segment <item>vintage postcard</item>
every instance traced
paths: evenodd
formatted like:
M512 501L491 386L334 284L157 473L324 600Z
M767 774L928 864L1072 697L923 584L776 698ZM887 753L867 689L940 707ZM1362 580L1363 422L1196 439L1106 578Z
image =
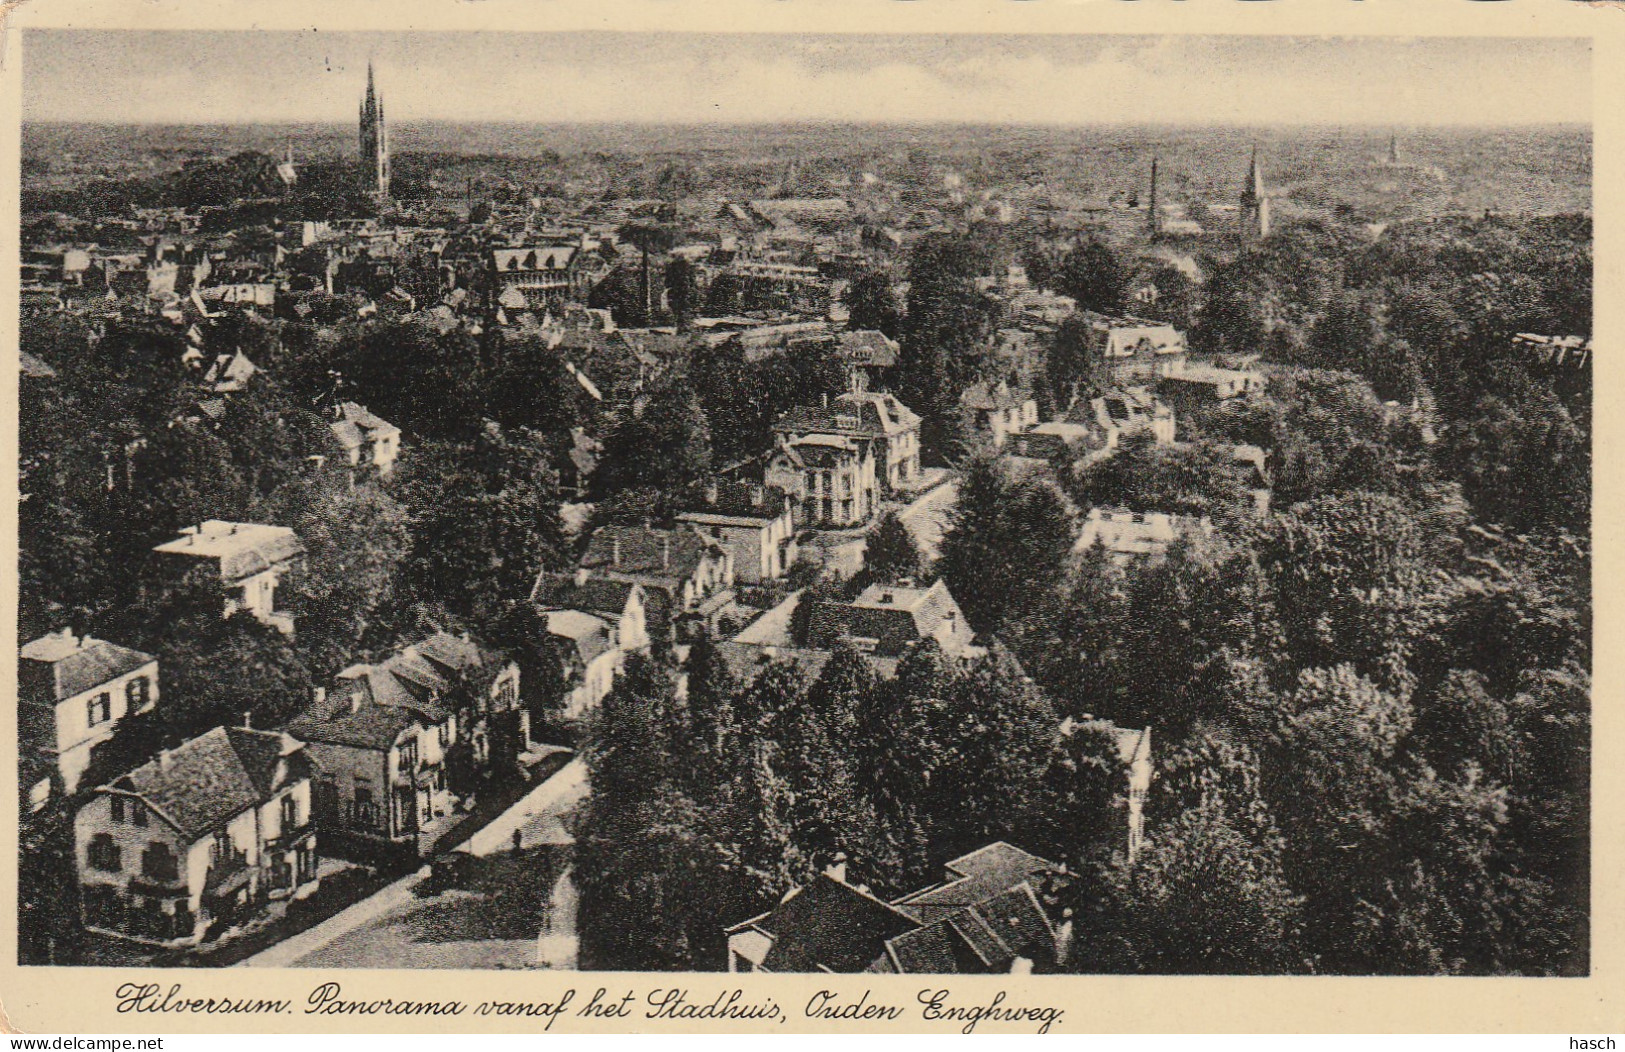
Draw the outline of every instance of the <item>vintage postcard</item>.
M1272 4L470 4L418 0L407 7L29 1L6 23L3 288L7 428L5 712L0 1008L22 1032L358 1031L1617 1031L1621 1016L1618 718L1608 719L1607 538L1611 358L1591 349L1620 335L1618 227L1625 18L1601 6L1435 0L1397 10Z

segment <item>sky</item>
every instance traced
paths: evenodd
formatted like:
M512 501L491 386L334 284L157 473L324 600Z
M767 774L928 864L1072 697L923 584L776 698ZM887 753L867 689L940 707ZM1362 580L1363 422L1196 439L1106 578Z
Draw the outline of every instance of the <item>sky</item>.
M369 57L374 60L390 123L426 120L695 123L835 121L1073 124L1313 124L1415 126L1591 122L1591 44L1571 38L1346 38L1177 36L839 36L758 34L183 32L32 30L23 39L24 119L184 124L355 120Z

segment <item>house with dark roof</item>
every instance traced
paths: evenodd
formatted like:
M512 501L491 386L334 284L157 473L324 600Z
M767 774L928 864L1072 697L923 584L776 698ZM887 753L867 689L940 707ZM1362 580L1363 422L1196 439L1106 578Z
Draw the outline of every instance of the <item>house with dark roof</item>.
M650 639L685 639L701 627L714 628L721 613L733 600L735 575L733 556L725 546L701 533L690 523L681 523L672 529L660 529L647 525L605 525L594 532L577 566L577 578L588 580L597 578L641 584L645 594L647 633Z
M796 407L784 413L774 425L775 436L784 444L794 446L808 439L830 437L841 438L872 447L879 493L886 494L905 488L920 476L920 417L891 394L859 390L845 393L821 405Z
M127 715L151 711L160 696L157 658L104 640L78 636L68 627L29 642L20 648L18 672L19 754L25 768L25 814L42 808L56 788L69 795L75 793L95 750Z
M688 500L676 517L728 549L732 557L736 579L748 583L776 580L783 577L795 560L797 552L791 501L783 489L717 477L709 482L703 492Z
M593 709L612 687L628 653L648 648L647 593L638 582L593 575L592 571L583 568L571 576L540 574L530 596L554 641L568 692L562 711L566 719L578 719Z
M1001 380L995 384L984 381L973 384L961 394L961 409L965 425L970 432L991 442L994 449L1002 449L1009 437L1020 433L1039 423L1037 402L1030 392Z
M838 338L838 357L847 368L852 391L881 390L897 363L900 352L899 343L877 330L842 331Z
M403 648L380 663L358 663L339 672L330 688L319 688L309 708L287 726L287 732L306 743L319 770L314 787L315 811L324 828L346 841L382 841L418 850L421 833L426 837L451 819L455 798L447 774L447 755L457 745L467 745L469 762L476 768L492 764L504 751L493 748L499 727L516 740L507 750L516 753L528 743L528 721L520 703L518 665L468 637L441 632L424 641Z
M547 244L492 248L487 263L492 296L497 297L511 290L523 296L527 306L534 308L558 307L570 300L582 299L586 291L587 272L579 264L580 244Z
M847 881L845 861L840 859L809 884L791 889L773 910L727 928L729 971L913 974L1003 974L1055 970L1071 928L1052 924L1043 898L1068 879L1063 867L1000 841L946 863L941 881L888 902Z
M1245 397L1263 391L1265 384L1264 374L1256 370L1223 368L1212 364L1192 362L1160 378L1157 383L1158 394L1165 400L1181 410L1195 408Z
M198 526L182 528L180 537L152 549L178 563L201 560L218 565L220 583L226 594L222 616L229 618L240 609L290 635L293 630L292 616L275 609L275 590L282 577L299 565L306 550L292 528L271 525L208 520Z
M867 523L877 511L879 499L876 461L873 443L862 439L817 431L798 435L778 434L764 474L766 485L785 491L792 499L793 525L815 528L852 529Z
M392 470L399 453L401 430L354 402L345 402L334 408L334 418L329 427L350 466L357 470L371 468L380 476L387 476Z
M857 598L848 603L825 602L814 615L814 638L824 647L844 638L863 652L879 658L895 659L903 655L910 647L928 638L936 641L945 655L955 658L971 658L984 652L973 645L974 633L945 583L939 580L926 587L878 584L866 588Z
M311 764L303 744L283 733L222 726L167 751L98 789L74 816L74 836L84 924L88 929L158 945L191 945L218 934L217 927L246 922L270 899L305 897L318 887L316 837L311 821Z
M1104 448L1117 449L1123 438L1149 433L1158 445L1171 446L1175 439L1176 427L1174 411L1143 387L1114 388L1089 401L1086 414L1081 406L1075 407L1073 419L1080 419L1092 425L1104 440Z

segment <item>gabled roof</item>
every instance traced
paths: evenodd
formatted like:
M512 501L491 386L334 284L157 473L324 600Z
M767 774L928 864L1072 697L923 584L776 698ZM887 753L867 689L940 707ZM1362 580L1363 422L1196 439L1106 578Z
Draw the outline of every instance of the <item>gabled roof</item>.
M704 492L694 495L683 504L678 519L703 521L735 519L756 522L769 522L785 514L789 509L789 498L781 488L770 486L764 486L726 478L716 478Z
M420 714L405 708L369 703L364 700L353 706L348 695L331 695L323 704L312 707L288 725L287 732L300 740L348 746L376 751L387 752L405 731L421 722Z
M575 245L551 245L547 246L527 246L491 249L492 265L500 272L548 271L566 269L578 250Z
M841 973L859 973L884 952L885 941L918 927L912 918L872 895L822 873L809 884L790 892L760 925L774 939L763 965L772 972L815 972L825 970Z
M805 434L824 434L862 438L882 438L918 429L921 418L891 394L875 392L847 392L832 400L829 405L795 407L782 414L775 426L775 431Z
M604 618L578 610L550 610L543 613L550 634L568 643L583 665L589 664L599 656L612 650L614 645L611 625Z
M704 559L722 558L722 549L687 525L671 530L660 530L642 526L606 525L593 534L579 565L584 568L605 574L664 581L681 581L692 577L698 572Z
M336 420L329 426L342 445L349 449L356 449L366 442L399 435L400 429L356 403L344 402L335 411Z
M401 649L379 664L354 664L339 673L325 701L313 706L289 726L289 731L304 739L383 750L389 748L404 730L415 723L427 726L439 725L455 714L442 697L452 685L458 672L471 668L494 669L506 660L502 654L485 648L471 638L442 631L420 642Z
M868 586L853 602L828 604L822 609L837 633L876 641L875 653L894 657L907 644L929 638L935 639L947 654L956 655L970 645L974 635L944 582L938 580L926 588L879 585Z
M544 572L538 579L531 595L531 600L544 610L580 610L613 620L622 617L634 597L642 592L641 586L634 581L617 580L601 576L589 576L583 581L578 581L574 575L553 575Z
M91 637L76 638L69 628L34 640L20 648L19 687L42 681L48 682L53 704L79 695L154 662L155 658L151 655ZM24 700L35 700L27 697L28 690L23 689Z
M888 368L896 365L900 351L899 344L877 330L857 330L840 333L840 352L851 364L880 368Z
M972 385L963 392L960 400L967 408L979 410L992 410L1019 407L1031 398L1031 394L1016 388L1012 388L1006 381L1001 381L995 385L984 381Z
M945 867L945 882L910 894L895 901L898 907L928 923L981 903L1022 883L1044 874L1059 874L1059 868L1054 864L1001 840L948 862Z
M1008 973L1018 956L1045 967L1054 963L1055 933L1036 891L1034 881L1066 878L1061 867L1000 841L948 863L945 882L887 903L827 872L803 887L791 891L772 911L729 929L730 943L748 953L765 970L779 972L863 972L927 974Z
M301 752L303 745L285 733L220 726L153 759L101 788L135 794L174 826L188 841L197 839L250 808L265 802L278 789L310 775L309 767Z

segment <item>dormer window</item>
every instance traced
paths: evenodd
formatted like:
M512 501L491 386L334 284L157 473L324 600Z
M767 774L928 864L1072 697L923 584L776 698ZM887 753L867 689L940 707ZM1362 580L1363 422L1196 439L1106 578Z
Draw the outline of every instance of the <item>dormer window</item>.
M87 704L87 718L89 727L95 727L111 720L111 695L107 692L102 692L90 699Z
M145 677L137 677L129 682L126 687L127 712L133 713L145 708L150 698L150 681Z

